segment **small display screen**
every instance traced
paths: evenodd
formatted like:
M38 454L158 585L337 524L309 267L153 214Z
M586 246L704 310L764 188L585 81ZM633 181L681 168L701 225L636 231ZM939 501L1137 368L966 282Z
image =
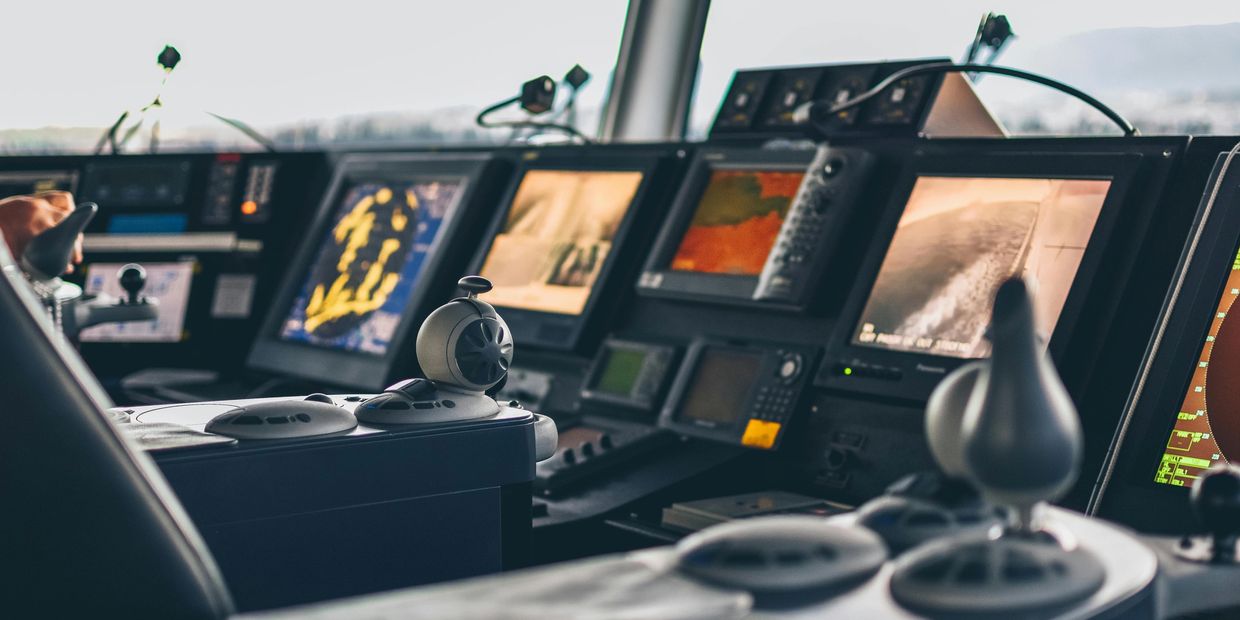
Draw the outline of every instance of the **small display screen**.
M682 420L713 426L730 426L736 424L745 413L749 394L760 373L762 356L760 352L713 347L703 350L689 387L681 404L678 417Z
M1041 178L989 178L924 176L917 179L854 332L852 343L864 346L957 358L982 358L990 354L990 344L984 337L989 321L994 293L1003 280L1021 275L1031 288L1038 330L1049 337L1057 323L1111 184L1109 180L1084 180Z
M18 195L29 195L49 191L74 191L77 179L77 173L73 171L59 170L52 171L20 171L0 172L0 198Z
M339 350L384 355L390 347L430 252L439 237L443 221L454 207L465 181L456 177L387 183L378 181L357 183L345 191L319 247L309 266L280 330L281 339Z
M98 202L103 208L126 207L161 207L182 205L186 198L190 177L191 165L189 161L159 161L155 162L96 163L87 165L81 199Z
M603 360L602 369L598 372L593 389L597 391L618 396L627 396L633 392L639 378L648 353L644 351L635 349L613 347L608 349Z
M1176 421L1164 449L1155 477L1155 483L1189 487L1200 474L1217 462L1229 460L1226 455L1240 455L1240 325L1230 318L1231 309L1240 295L1240 253L1234 259L1195 364L1190 382L1176 416Z
M183 339L186 314L196 264L188 262L142 263L147 275L147 282L140 295L158 302L158 317L154 320L103 324L87 328L80 333L80 341L85 342L167 343L179 342ZM104 294L120 300L128 299L128 294L120 285L118 278L123 263L95 263L87 265L84 292L88 294Z
M479 274L489 279L495 287L485 298L495 306L566 315L581 315L612 248L612 243L630 208L644 174L632 171L530 170L521 180L501 230L496 235Z
M755 276L761 273L804 175L804 171L742 170L713 170L691 221L682 238L670 266L674 271Z

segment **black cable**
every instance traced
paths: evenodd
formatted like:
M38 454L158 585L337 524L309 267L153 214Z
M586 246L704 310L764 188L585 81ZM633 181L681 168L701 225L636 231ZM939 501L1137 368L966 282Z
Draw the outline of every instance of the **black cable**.
M489 129L506 127L516 129L525 128L562 131L580 140L586 144L592 144L592 140L573 127L559 123L531 121L514 121L492 122L487 121L485 117L498 110L521 100L519 96L515 96L485 108L476 116L475 121L478 126Z
M265 149L268 153L276 153L277 149L274 143L269 139L247 124L242 121L222 116L209 111L206 113L243 133Z
M1133 136L1140 135L1136 127L1121 115L1097 99L1078 89L1048 77L1009 67L980 64L956 64L947 62L917 65L894 72L870 89L848 100L836 104L823 100L810 101L802 107L799 115L803 114L818 129L817 119L832 117L840 112L854 108L877 96L896 82L910 77L927 74L968 72L991 73L1009 76L1040 84L1072 96L1083 102L1103 114L1123 131L1125 136ZM818 111L827 105L831 106L824 111Z

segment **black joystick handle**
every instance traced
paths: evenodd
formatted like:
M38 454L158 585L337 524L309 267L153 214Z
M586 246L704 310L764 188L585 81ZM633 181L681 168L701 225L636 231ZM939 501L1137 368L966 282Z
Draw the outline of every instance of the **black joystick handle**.
M1218 464L1208 470L1199 477L1191 490L1190 501L1199 521L1211 534L1213 544L1212 559L1216 562L1235 562L1237 541L1240 536L1240 466Z
M472 275L463 277L458 282L458 287L466 292L467 296L471 298L490 291L493 287L491 282L482 276Z
M127 293L127 298L126 303L130 305L135 305L143 303L140 294L146 284L147 276L145 269L140 265L131 263L123 266L118 273L118 280L120 285Z
M98 207L93 201L79 204L76 209L55 226L44 231L30 241L21 257L25 267L30 275L39 280L50 280L62 274L71 262L77 239L98 211Z

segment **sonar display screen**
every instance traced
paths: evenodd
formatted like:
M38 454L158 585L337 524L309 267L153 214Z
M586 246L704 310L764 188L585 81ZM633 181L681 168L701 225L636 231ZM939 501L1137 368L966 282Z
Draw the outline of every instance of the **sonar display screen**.
M345 351L384 355L391 345L405 309L442 226L465 182L460 178L411 181L399 183L368 182L356 184L346 191L280 330L281 339Z
M644 175L637 171L540 170L527 171L518 187L501 230L496 235L479 274L489 279L495 288L487 294L487 301L496 306L565 315L581 315L611 250L613 241L633 201Z
M980 358L989 355L991 345L985 338L995 289L1006 279L1021 275L1031 287L1038 330L1049 337L1054 330L1111 184L1110 180L921 176L916 181L851 340L858 345L955 358Z
M1231 320L1230 311L1240 293L1240 253L1234 260L1194 367L1193 373L1155 475L1155 482L1175 486L1191 486L1196 477L1217 462L1230 460L1224 455L1240 455L1240 325Z
M671 262L671 269L677 271L754 276L761 273L804 175L804 171L795 172L762 170L713 170L691 221Z

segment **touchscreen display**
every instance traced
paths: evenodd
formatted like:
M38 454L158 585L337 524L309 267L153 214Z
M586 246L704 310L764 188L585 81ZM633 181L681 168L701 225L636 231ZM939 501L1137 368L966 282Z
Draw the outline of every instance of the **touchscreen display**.
M762 356L760 352L711 347L705 350L700 357L689 388L685 394L678 417L683 421L689 421L712 426L730 426L739 422L745 412L749 394L760 373Z
M1022 276L1031 288L1038 330L1049 337L1056 325L1110 187L1110 180L921 176L916 181L853 334L852 343L863 346L957 358L981 358L989 355L990 343L984 337L996 288L1009 277Z
M430 252L439 237L444 220L453 207L465 181L459 178L399 182L363 182L346 189L318 249L308 267L279 331L280 339L338 350L383 355L391 345Z
M644 174L632 171L531 170L522 178L501 228L488 251L480 275L490 280L495 288L485 297L494 306L567 315L581 315L612 248L612 243L630 208Z
M140 263L147 273L147 281L140 295L158 301L158 318L146 321L101 324L83 330L80 334L81 342L171 343L180 342L183 338L186 315L195 267L193 261L163 263ZM105 294L120 300L127 299L128 294L120 285L118 275L124 263L94 263L86 266L86 278L83 291L88 294Z
M714 170L672 260L671 269L677 271L755 276L761 273L804 175L804 171L736 170Z
M1155 477L1155 482L1176 486L1191 486L1198 475L1220 460L1228 460L1227 455L1240 455L1240 324L1231 320L1230 311L1240 293L1240 253L1233 262L1193 369L1193 374L1176 416L1175 424L1165 446Z

